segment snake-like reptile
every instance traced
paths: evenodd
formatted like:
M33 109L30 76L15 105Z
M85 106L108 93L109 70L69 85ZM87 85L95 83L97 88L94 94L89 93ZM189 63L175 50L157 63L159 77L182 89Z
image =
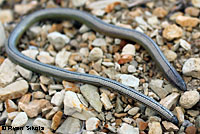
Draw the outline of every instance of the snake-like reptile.
M133 41L139 44L145 48L156 63L165 76L174 86L183 91L187 90L185 82L177 72L170 64L154 41L146 35L135 30L118 27L104 22L98 18L88 13L81 11L72 9L64 8L55 8L51 9L45 9L37 11L25 17L21 21L15 28L10 35L8 42L6 46L6 51L10 59L14 62L30 70L43 74L63 79L70 81L74 81L86 83L95 85L99 86L103 86L123 94L128 96L144 104L160 114L164 118L178 125L178 121L175 115L169 110L153 99L137 91L118 82L104 77L87 74L75 72L73 72L54 66L42 63L36 60L30 58L24 55L17 49L17 45L20 39L26 30L32 25L37 22L42 20L53 19L61 20L66 19L70 19L75 20L82 23L86 25L93 30L108 36Z

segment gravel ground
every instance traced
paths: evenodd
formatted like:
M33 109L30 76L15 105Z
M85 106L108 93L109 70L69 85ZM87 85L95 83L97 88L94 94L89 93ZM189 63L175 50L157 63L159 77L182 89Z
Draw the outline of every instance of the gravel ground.
M12 134L35 134L50 134L54 133L63 134L104 134L108 133L129 134L196 134L200 133L200 43L200 0L179 0L147 1L103 0L99 1L91 0L40 0L36 1L26 0L0 0L0 89L0 132ZM188 90L184 92L177 89L170 84L156 66L146 50L136 43L106 36L96 32L84 25L71 20L59 21L46 20L33 25L23 36L18 46L19 50L25 55L44 63L54 65L72 71L102 76L118 81L154 99L172 111L177 117L179 121L178 125L172 123L165 120L156 113L133 99L102 87L98 87L82 83L74 83L64 80L60 80L33 72L11 62L7 57L4 46L7 39L14 28L20 21L25 16L37 10L47 8L55 8L57 7L67 7L86 11L98 17L104 21L115 25L131 29L135 29L146 34L156 42L166 57L181 75L187 84ZM4 130L5 126L11 126L12 130Z

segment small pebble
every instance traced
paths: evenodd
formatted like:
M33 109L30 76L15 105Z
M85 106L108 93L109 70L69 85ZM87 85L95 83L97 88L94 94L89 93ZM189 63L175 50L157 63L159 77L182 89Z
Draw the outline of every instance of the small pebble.
M179 102L182 107L186 109L192 108L198 101L199 103L200 97L200 96L198 92L199 91L187 91L182 95L181 96Z
M199 24L200 20L197 18L186 16L178 16L176 19L176 23L182 26L183 27L195 27Z
M82 6L89 0L71 0L71 1L73 5L73 6L78 7Z
M179 129L177 126L170 122L164 121L162 123L166 130L169 131L178 131Z
M58 32L51 32L53 33L49 33L47 36L48 39L51 44L55 46L54 47L58 50L59 50L64 47L65 44L69 43L70 39L65 35Z
M167 14L168 12L162 7L158 7L153 10L153 15L154 15L160 18L164 18Z
M59 105L60 107L62 103L64 98L65 94L64 90L60 92L56 92L52 98L51 99L51 103L59 107Z
M71 52L69 52L63 49L63 50L58 52L56 56L55 61L56 65L62 68L66 66L68 62L69 58L71 54Z
M96 61L102 58L103 57L103 53L102 49L96 47L92 49L89 54L89 59L92 61Z
M121 83L128 86L136 88L139 86L139 79L132 75L122 74L121 76L120 74Z
M185 9L185 13L191 16L195 16L196 17L199 15L200 11L198 8L192 7L188 7Z
M130 55L134 56L135 54L135 50L136 52L135 47L135 46L131 44L127 44L127 45L123 47L121 55Z
M34 1L29 2L31 3L23 4L16 4L14 7L14 11L19 14L22 15L23 15L34 9L38 4L38 2L34 0Z
M200 0L191 0L193 5L196 7L200 8Z
M54 57L50 56L51 55L47 52L43 51L41 51L37 57L38 60L43 63L48 64L54 64Z
M187 60L184 64L182 70L183 74L187 76L191 76L197 78L199 78L200 80L200 58L191 58Z
M121 127L119 129L118 127L117 133L120 134L139 134L139 129L130 125L126 123L122 123Z
M100 96L98 92L97 87L96 87L92 85L86 84L82 86L81 85L80 90L82 94L90 104L97 112L101 112L102 108L102 104L100 100Z
M99 127L100 123L100 120L98 118L92 117L93 118L88 118L90 119L86 120L86 130L92 130L90 131L95 130Z
M96 38L98 39L95 39L92 43L93 46L97 47L106 46L106 42L105 39L101 38Z
M108 110L112 109L113 107L112 103L110 101L108 96L106 95L108 94L102 93L101 96L101 101L104 106L105 109Z
M169 109L175 104L176 104L178 99L180 95L179 93L173 93L171 94L166 97L162 99L161 98L160 104L161 104L167 108Z
M191 45L186 41L182 39L180 39L180 45L186 50L190 50L191 49Z
M12 10L6 9L2 10L0 10L0 19L1 23L7 23L12 22L14 18Z
M139 112L140 108L138 107L135 107L131 108L128 112L128 114L133 116L137 114Z
M168 60L169 61L174 61L177 57L177 55L174 51L170 50L166 50L165 49L164 54Z
M163 37L170 41L171 40L182 37L183 33L183 30L179 27L177 25L173 24L174 25L170 25L166 26L164 30L163 31Z
M149 130L148 134L162 134L162 130L161 126L159 122L151 122L153 123L149 123L148 127L149 125Z
M22 127L27 123L28 119L27 114L25 112L21 112L17 114L17 115L12 122L11 126L14 127Z

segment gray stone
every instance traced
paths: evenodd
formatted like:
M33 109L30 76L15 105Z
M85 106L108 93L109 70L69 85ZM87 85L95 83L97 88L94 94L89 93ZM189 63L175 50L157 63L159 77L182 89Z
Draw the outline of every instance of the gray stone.
M0 70L0 87L3 87L10 83L14 81L14 80L18 75L18 73L15 68L16 65L13 63L7 58L7 60L6 58L2 64L1 63Z
M128 86L136 88L139 86L139 79L132 75L122 74L121 76L120 74L121 83Z
M69 52L64 49L62 51L58 52L58 54L56 56L55 61L56 65L62 68L66 66L68 62L69 58L71 54L71 52Z
M39 117L35 119L33 123L33 126L40 127L38 126L48 128L50 129L51 127L51 120L49 120L42 118Z
M17 115L12 122L11 126L14 127L22 127L27 123L28 119L27 114L25 112L21 112L17 114Z
M184 64L182 70L183 74L187 76L191 76L197 78L199 78L200 80L200 58L191 58L187 60Z
M175 104L176 104L178 99L180 95L179 93L173 93L171 94L166 97L162 99L161 98L160 104L161 104L167 108L168 109L169 109Z
M192 108L198 101L199 103L200 97L200 96L198 92L199 91L187 91L182 95L181 96L179 102L182 107L186 109Z
M17 64L16 69L20 74L21 76L28 80L31 80L32 75L32 71L26 69L18 65Z
M72 134L79 133L81 130L81 121L78 119L72 117L68 117L56 131L56 133L61 134Z
M101 38L96 38L92 43L93 46L98 47L105 46L106 44L106 43L105 39Z
M97 87L96 87L92 85L86 84L82 86L81 85L80 90L81 92L86 99L89 103L97 112L101 112L102 108L102 104L100 100L100 96L98 92Z
M17 81L9 85L4 88L0 89L0 101L5 101L7 99L15 99L20 97L24 95L28 90L28 83L24 80L21 80Z
M136 128L126 123L122 123L121 127L119 129L118 127L117 133L120 134L139 134L139 128Z
M163 89L162 84L163 86L163 80L155 79L157 80L151 80L150 84L149 82L149 86L160 98L164 98L168 93L167 91Z
M89 58L91 61L95 61L101 59L103 57L103 53L102 49L96 47L92 49L89 54Z

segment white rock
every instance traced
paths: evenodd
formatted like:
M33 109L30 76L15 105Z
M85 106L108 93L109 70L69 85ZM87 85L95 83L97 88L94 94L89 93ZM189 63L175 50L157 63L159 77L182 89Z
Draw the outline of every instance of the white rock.
M77 111L80 112L81 112L83 107L82 108L83 103L82 105L79 99L76 94L77 93L75 93L71 91L67 91L65 94L64 99L64 114L66 115L70 115Z
M92 2L86 6L90 9L105 9L103 8L108 7L106 6L112 3L118 2L126 4L127 2L124 0L108 0L110 1L106 0L102 0L100 1L96 1Z
M177 57L177 55L174 51L170 50L166 50L165 49L164 54L168 60L169 61L174 61Z
M127 123L130 124L134 121L134 119L127 117L128 118L123 118L122 120Z
M161 104L167 108L168 109L169 109L173 106L172 105L176 104L180 94L178 93L173 93L171 94L166 97L162 99L161 98L160 104Z
M149 87L161 98L163 98L169 93L165 90L164 90L162 86L163 86L163 80L157 79L153 80L151 80L150 84L149 82Z
M121 127L117 130L117 133L120 134L139 134L139 128L135 128L132 126L126 123L122 123Z
M56 131L56 133L63 134L79 134L81 131L81 121L75 118L69 117L67 117L67 118Z
M178 131L179 129L177 126L170 122L164 121L162 123L166 130L169 131Z
M71 54L71 52L69 52L64 49L63 50L59 52L56 56L55 61L56 65L62 68L66 66L68 62L69 58Z
M149 17L147 20L148 23L152 26L158 25L160 23L157 17L158 16L151 16L153 17Z
M34 9L38 4L38 2L34 0L29 3L25 4L15 4L14 7L14 11L19 14L22 15L23 15Z
M96 16L103 16L105 13L105 11L101 9L95 9L91 11L92 14Z
M88 118L90 119L86 120L86 130L96 130L100 124L100 120L98 118L92 117L93 118Z
M79 30L80 33L84 33L90 30L89 26L88 28L84 23Z
M10 83L14 81L14 80L18 75L18 73L15 68L16 65L13 63L7 58L7 60L6 58L2 64L1 63L0 70L0 87L3 87Z
M200 96L198 92L199 91L188 91L184 92L183 96L182 94L179 101L181 106L186 109L192 108L198 101L199 103L200 97Z
M187 60L184 64L182 70L183 74L187 76L191 76L197 78L199 78L200 80L200 58L191 58Z
M127 70L128 70L129 73L133 73L137 71L135 66L133 65L129 65Z
M89 49L87 48L80 48L80 54L86 57L90 56L89 55Z
M114 65L114 63L112 62L102 62L102 66L103 65L107 67L113 67Z
M51 99L51 103L59 107L59 105L60 107L62 103L64 98L65 93L64 90L60 92L56 92L52 98Z
M79 94L77 93L78 98L79 98L81 103L86 107L88 107L89 104L88 103L82 95L83 94Z
M18 65L17 64L16 69L20 74L21 76L28 80L30 80L32 76L32 71L26 69Z
M92 43L92 45L96 47L105 46L106 44L106 43L105 39L101 38L96 38Z
M40 127L38 126L48 128L50 129L51 127L51 121L43 118L38 117L38 118L35 119L33 123L33 127L34 126Z
M139 112L140 108L138 107L135 107L131 108L128 112L128 114L133 116L137 114Z
M192 0L192 4L196 7L200 8L200 0Z
M149 27L149 26L143 18L142 16L137 16L136 18L135 16L135 21L140 25L147 27Z
M100 96L98 92L97 87L96 87L92 85L86 84L82 86L81 85L80 90L82 94L90 104L97 112L101 112L102 108L102 104L100 100Z
M21 112L11 112L6 115L8 115L8 119L12 120Z
M37 57L38 60L43 63L48 64L53 64L54 62L54 57L50 56L51 55L47 52L43 51L41 51Z
M162 130L161 126L159 122L154 122L156 121L153 122L148 124L149 126L149 133L147 134L162 134Z
M76 7L79 7L84 5L87 1L88 0L71 0L73 5Z
M15 99L20 97L24 95L28 90L28 83L24 80L19 80L21 81L17 81L9 85L4 88L0 89L0 101L5 101L7 99Z
M26 50L23 50L21 53L33 59L35 59L38 53L39 53L38 50L30 49Z
M102 49L96 47L92 49L89 54L89 58L91 61L95 61L101 59L103 57L103 53Z
M112 103L110 101L108 96L106 95L108 94L102 93L101 96L101 101L103 104L105 109L108 110L112 109L113 107Z
M191 45L186 41L182 39L180 39L180 45L186 50L190 50L191 49Z
M52 79L49 77L42 75L39 77L41 83L47 85L51 84L52 83Z
M31 26L33 27L29 27L31 28L29 29L31 33L35 36L40 35L42 30L43 29L39 26Z
M86 120L92 117L96 117L96 113L94 111L90 111L86 109L83 109L82 112L76 112L71 115L72 117L82 120Z
M139 86L139 79L135 77L132 75L122 74L121 76L120 74L121 83L128 86L136 88Z
M13 17L14 19L12 10L8 9L3 9L5 10L0 10L0 21L3 23L8 23L12 21L13 21Z
M54 47L58 50L64 47L65 44L69 43L70 40L69 37L68 37L65 35L58 32L51 32L53 33L49 33L47 36L48 39L51 44L55 46Z
M135 46L131 44L127 44L127 45L123 47L121 55L130 55L134 56L135 54Z
M0 38L1 36L0 41L0 48L4 46L6 39L5 31L3 26L0 20Z
M25 125L27 123L28 119L27 114L25 112L21 112L18 114L17 115L12 122L11 126L14 127L21 127Z

